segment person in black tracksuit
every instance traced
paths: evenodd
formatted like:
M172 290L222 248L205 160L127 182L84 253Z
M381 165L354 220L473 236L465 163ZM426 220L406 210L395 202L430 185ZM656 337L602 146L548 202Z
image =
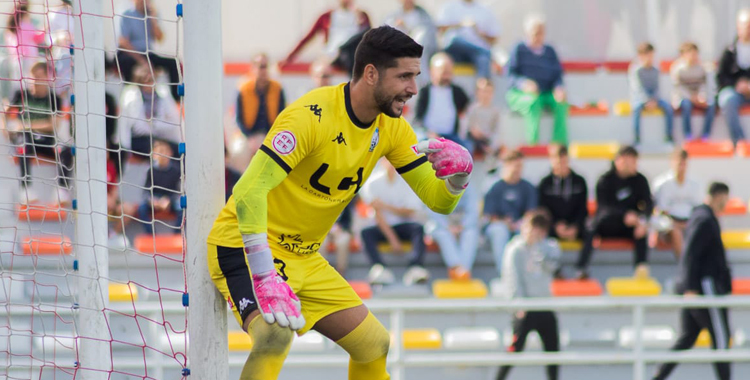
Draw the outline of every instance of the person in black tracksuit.
M684 248L680 260L677 290L686 297L701 295L708 296L731 294L731 275L721 237L720 227L716 214L725 209L729 191L728 186L722 183L712 183L709 189L709 195L706 203L694 208L687 223ZM712 348L717 349L729 349L730 332L728 322L728 308L699 308L697 309L683 309L681 313L681 334L671 350L684 350L692 348L702 328L707 328L712 338ZM718 380L730 380L730 363L717 361L714 365ZM666 363L661 365L653 380L665 380L675 367L677 363Z
M570 169L567 146L556 145L550 147L549 155L552 168L551 173L542 179L538 186L538 206L549 211L552 221L549 233L551 237L569 241L583 238L588 211L587 207L588 197L587 183L583 177Z
M632 147L628 146L620 149L616 156L611 169L600 177L596 186L597 210L596 214L589 224L584 235L584 243L576 265L578 272L577 277L581 279L588 277L587 269L593 250L593 242L596 237L612 237L633 239L635 244L634 251L634 265L638 266L646 263L648 254L647 237L648 230L647 219L653 212L653 202L648 181L637 169L638 152Z

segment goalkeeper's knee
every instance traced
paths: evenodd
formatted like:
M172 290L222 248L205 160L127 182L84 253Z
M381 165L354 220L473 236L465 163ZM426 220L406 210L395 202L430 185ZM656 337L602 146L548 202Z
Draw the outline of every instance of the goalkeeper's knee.
M263 318L258 315L250 322L248 332L252 339L253 343L252 352L262 355L277 356L285 357L291 345L294 333L291 329L282 327L276 323L270 324L266 323Z
M370 363L385 358L388 352L390 344L390 335L383 325L375 318L373 314L368 312L367 317L353 330L348 334L336 342L340 346L349 353L352 361L356 363Z

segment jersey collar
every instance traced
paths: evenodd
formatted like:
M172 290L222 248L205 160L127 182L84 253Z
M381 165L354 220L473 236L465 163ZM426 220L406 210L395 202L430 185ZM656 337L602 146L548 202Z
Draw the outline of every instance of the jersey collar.
M345 104L347 113L349 117L353 124L359 128L364 129L368 129L373 123L366 124L358 119L355 114L352 107L351 102L350 87L350 83L347 83L344 87Z

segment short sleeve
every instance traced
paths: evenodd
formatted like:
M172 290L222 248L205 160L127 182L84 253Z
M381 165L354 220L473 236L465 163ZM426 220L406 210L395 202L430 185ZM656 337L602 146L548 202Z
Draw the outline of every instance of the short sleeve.
M456 12L454 11L452 3L448 3L442 8L436 20L436 24L439 26L448 26L458 24L460 20L456 20Z
M318 124L317 118L310 117L313 114L308 107L300 106L294 106L286 109L278 116L259 149L268 155L283 169L288 173L305 157L314 150L317 144L314 131Z
M399 123L394 125L390 140L391 145L385 155L389 162L396 168L398 173L402 175L414 169L427 162L426 156L416 151L417 140L416 135L410 125L405 121L402 118Z
M126 39L130 41L132 36L131 30L132 22L128 19L124 17L121 19L120 26L120 37L126 38Z
M488 9L484 17L482 28L484 33L491 37L498 37L501 31L500 27L500 23L496 20L492 12Z

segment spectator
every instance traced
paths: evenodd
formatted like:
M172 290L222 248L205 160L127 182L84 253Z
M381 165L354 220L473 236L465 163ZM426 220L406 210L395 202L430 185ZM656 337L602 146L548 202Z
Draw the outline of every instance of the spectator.
M503 278L509 286L512 298L533 298L540 297L547 298L552 296L550 290L554 275L559 271L561 252L559 245L554 239L548 238L547 233L552 227L552 223L544 212L528 212L521 227L521 233L510 241L505 251L503 270ZM513 320L513 344L508 348L508 352L523 352L527 335L532 331L537 331L541 339L546 352L559 352L559 337L557 319L553 311L521 311L515 313ZM547 380L558 380L558 365L547 365ZM500 367L497 379L502 380L506 379L512 366L505 365Z
M670 217L671 223L665 223L666 228L661 231L652 231L649 237L650 246L655 247L660 236L659 232L662 232L662 239L671 243L676 257L682 252L683 235L687 221L692 209L701 203L699 184L686 176L688 157L687 151L680 149L672 153L672 170L657 177L654 182L655 214Z
M521 219L525 213L537 207L537 191L531 183L521 178L523 166L523 155L517 150L507 152L503 157L502 178L494 184L485 197L483 214L490 219L486 231L491 244L491 248L499 274L502 274L503 253L508 240L519 231Z
M465 146L466 142L459 138L460 118L468 106L469 99L466 93L457 85L453 83L453 61L446 53L436 53L430 61L431 68L430 75L432 84L421 88L417 102L414 123L423 126L430 137L443 137Z
M399 30L408 35L418 43L423 46L423 53L421 61L421 75L417 78L419 86L423 86L427 84L429 76L429 61L432 56L437 50L436 27L429 13L423 8L416 4L416 0L400 0L402 4L402 8L388 15L385 20L385 24L389 25Z
M50 52L54 63L55 73L55 90L56 94L60 95L63 101L68 102L67 95L72 89L72 63L73 59L70 46L74 44L74 31L75 19L73 12L72 0L62 0L61 4L57 7L50 9L48 13L48 32L51 44Z
M421 209L421 201L417 198L403 179L398 174L395 168L383 159L382 163L384 171L372 176L366 184L362 194L364 200L372 206L375 212L376 225L363 229L361 235L365 250L372 264L369 274L369 281L374 284L391 284L394 280L394 275L384 264L377 246L381 242L388 242L395 253L403 253L402 241L410 241L413 251L409 263L409 268L403 278L403 282L407 285L427 282L430 273L423 267L425 250L423 225L418 222L417 216Z
M568 147L561 145L551 145L549 152L551 167L551 173L542 179L539 185L539 206L550 212L551 222L550 236L567 241L582 239L588 214L588 193L587 184L584 178L572 170L569 165Z
M57 135L60 130L62 119L60 108L61 101L51 88L52 80L47 62L39 62L31 67L30 74L33 82L22 91L17 91L9 104L7 112L18 117L23 129L22 136L23 140L22 153L23 157L18 161L21 179L20 200L21 204L29 204L37 200L36 193L30 188L32 173L31 159L43 157L53 160L58 167L57 190L58 201L62 205L68 204L71 200L69 192L73 161L71 148L59 145Z
M242 174L230 167L229 162L229 154L227 149L225 146L224 150L225 166L225 201L228 201L232 194L233 189L236 184L239 180Z
M14 75L12 79L21 79L22 74L27 72L40 60L46 58L46 48L45 33L37 27L31 17L33 13L29 9L29 2L25 0L15 1L15 7L12 14L9 15L4 35L5 41L5 47L8 47L10 51L10 60L19 66L14 68Z
M441 255L448 269L448 277L453 280L464 281L471 279L471 271L474 263L478 248L480 234L479 221L480 202L479 183L475 182L467 187L452 215L460 216L458 225L452 222L458 218L443 214L432 213L430 217L433 223L434 227L430 234L439 247ZM458 238L454 235L458 232Z
M328 62L322 60L318 60L311 65L310 70L310 75L314 83L315 88L321 87L328 86L332 85L331 79L333 72L332 68Z
M490 78L492 58L491 51L492 46L496 41L499 35L499 24L493 15L492 10L472 0L452 0L443 6L437 19L438 31L442 34L444 50L457 62L473 64L479 77Z
M720 59L717 75L717 81L719 90L718 103L727 120L732 140L736 146L738 141L745 140L745 134L741 125L739 115L740 108L744 105L750 104L750 9L742 9L737 16L737 39L724 50Z
M348 73L352 72L354 60L354 53L358 44L364 34L371 26L369 17L366 12L356 8L353 0L338 0L339 6L322 14L316 21L310 30L281 63L282 66L294 62L297 56L314 37L319 33L323 35L325 43L324 54L334 66Z
M639 145L641 137L640 130L642 110L654 110L659 108L664 112L666 133L665 141L673 143L673 110L671 104L660 97L659 90L659 70L654 65L654 48L650 43L644 42L639 45L637 50L638 54L637 59L630 64L628 71L628 80L630 85L631 99L631 104L633 108L634 125L635 133L635 143Z
M691 117L693 108L705 110L704 124L701 136L701 140L708 140L716 110L714 97L706 69L701 63L697 45L691 42L684 42L680 48L680 58L673 63L670 69L670 75L672 79L674 90L674 104L681 109L684 137L688 141L693 139L691 123Z
M153 220L162 212L174 217L171 226L180 227L183 212L180 205L181 181L181 171L179 163L171 158L174 154L171 146L168 142L156 139L153 145L153 164L146 175L144 199L137 211L138 218L143 221L146 233L153 234ZM174 232L179 234L179 229Z
M711 297L732 294L732 277L721 236L720 226L717 216L725 207L728 200L729 189L727 185L722 183L712 183L705 204L694 208L687 223L685 238L685 249L680 258L680 269L677 284L678 293L683 294L685 298L692 298L698 295ZM728 308L686 308L681 311L681 333L671 350L685 350L693 347L701 331L706 328L711 336L712 348L725 350L730 348L730 329L728 323ZM730 363L717 361L714 365L718 380L730 380ZM665 380L675 367L677 363L666 363L660 366L653 380Z
M259 148L278 115L286 107L284 92L280 83L270 78L268 57L264 54L259 54L253 60L251 78L240 86L236 104L236 121L241 131L246 137L249 154L248 159L244 166L249 163L249 159Z
M545 21L541 16L533 15L525 19L524 26L528 41L518 43L512 51L508 65L508 70L511 81L511 86L506 96L510 109L524 116L526 127L526 139L529 144L536 145L539 141L539 130L542 113L545 108L549 108L554 116L553 142L561 144L567 144L567 121L569 109L562 77L563 71L561 63L553 47L544 43L546 30Z
M356 196L346 206L330 231L322 247L325 254L329 255L335 253L336 258L335 263L336 270L343 276L345 276L348 266L350 247L353 237L352 226L353 214L355 206L359 200ZM329 249L331 244L336 247L334 253Z
M483 164L486 158L495 156L499 152L500 146L500 108L493 104L494 92L494 86L487 78L479 78L476 83L476 102L468 107L466 121L464 131L462 131L461 136L466 138L473 147L474 165Z
M117 58L123 80L132 82L136 66L149 66L153 69L160 68L166 71L169 77L170 83L169 87L174 100L179 100L177 86L180 82L180 77L177 58L169 58L160 56L153 52L155 43L163 40L164 34L157 21L158 16L151 0L134 0L134 7L125 11L121 16L120 33L118 40Z
M628 146L620 149L616 155L611 169L602 175L596 184L597 212L584 234L584 243L576 265L578 271L577 278L583 279L588 277L587 269L593 249L593 242L595 237L607 238L612 237L632 239L635 243L634 252L634 264L636 268L645 267L648 252L647 239L647 218L652 214L653 204L648 182L645 176L637 171L637 165L638 153L635 148Z
M126 86L123 90L120 98L121 104L121 116L118 126L118 140L122 148L139 155L147 156L151 154L152 139L161 139L169 143L174 154L178 151L178 144L182 140L181 119L177 105L164 86L154 84L152 71L148 65L137 65L133 71L133 80L135 84Z

